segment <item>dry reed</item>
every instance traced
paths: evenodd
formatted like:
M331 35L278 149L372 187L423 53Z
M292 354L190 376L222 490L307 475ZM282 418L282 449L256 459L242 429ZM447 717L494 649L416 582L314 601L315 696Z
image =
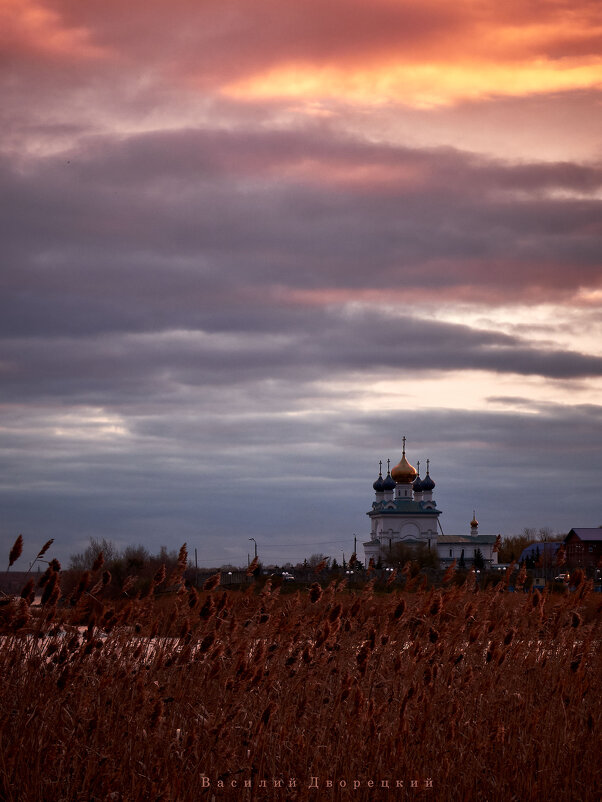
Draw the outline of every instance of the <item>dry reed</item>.
M600 787L599 742L602 722L600 626L601 604L585 580L572 595L505 593L504 588L478 591L471 585L410 592L372 585L357 594L335 584L284 594L268 586L261 592L224 591L211 581L205 590L183 589L168 596L103 601L108 583L101 579L95 600L89 600L93 577L83 575L74 595L60 600L61 573L50 568L44 581L43 607L32 605L31 585L0 608L0 670L3 682L0 698L0 798L14 802L35 802L48 799L161 800L259 799L372 800L384 781L405 786L388 794L397 799L428 796L435 800L598 800ZM161 569L154 578L155 588L166 580ZM318 777L319 789L310 789L311 777Z

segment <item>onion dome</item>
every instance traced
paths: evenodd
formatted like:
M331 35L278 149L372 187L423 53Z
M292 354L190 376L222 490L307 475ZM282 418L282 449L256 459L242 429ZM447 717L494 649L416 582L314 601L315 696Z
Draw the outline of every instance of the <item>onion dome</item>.
M430 464L430 460L427 460L427 469L425 478L421 482L423 492L428 492L432 491L435 487L435 483L430 476L429 469Z
M425 477L422 481L422 488L423 492L428 492L432 491L435 487L435 483L432 479L427 468L427 473Z
M384 481L381 474L377 479L373 484L373 489L377 492L384 492L383 487Z
M395 489L396 484L392 477L390 471L386 477L383 481L383 488L385 492L391 491Z
M420 461L417 464L417 476L413 484L413 489L414 493L419 493L423 492L422 480L420 478Z
M373 489L377 492L384 492L384 486L383 488L384 483L382 475L382 460L379 464L379 476L373 484Z
M403 451L401 461L391 470L391 475L397 484L411 484L416 479L417 475L416 469L407 461L405 454L405 436L403 439Z
M428 473L425 478L422 482L422 488L423 492L431 491L435 488L435 483L432 479Z
M470 526L473 528L478 527L478 520L476 519L476 515L474 510L473 512L473 518L470 523Z

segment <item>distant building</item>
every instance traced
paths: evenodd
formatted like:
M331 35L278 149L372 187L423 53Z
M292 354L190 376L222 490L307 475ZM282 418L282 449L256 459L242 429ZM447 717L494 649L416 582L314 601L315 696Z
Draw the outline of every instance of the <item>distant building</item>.
M478 534L478 522L475 527L471 521L471 533L467 535L440 535L437 540L437 549L440 562L444 564L455 560L460 563L463 559L466 565L473 564L476 553L480 552L485 567L490 567L498 564L497 553L493 551L497 539L497 535Z
M534 570L535 576L550 579L559 573L560 569L556 566L557 558L557 553L562 543L559 541L540 541L527 546L521 553L517 564L521 565L524 561L526 568Z
M584 570L588 576L594 577L596 573L602 566L602 528L573 528L564 539L567 566L571 569L580 568Z
M538 541L529 545L523 549L518 560L519 566L524 561L532 560L536 563L540 561L553 563L556 557L557 552L561 545L561 541Z
M478 522L474 514L470 526L470 532L465 535L440 535L439 516L442 514L433 498L435 483L430 475L430 465L427 459L425 478L421 479L419 473L407 460L405 450L406 439L404 436L402 458L392 470L388 459L386 477L382 478L382 461L380 462L379 475L373 485L375 496L371 509L367 514L371 521L370 540L363 544L366 564L372 559L376 565L379 561L385 561L399 543L415 546L423 543L429 549L436 549L440 563L463 562L467 565L474 563L475 556L479 551L486 567L497 563L497 554L493 551L497 536L478 534Z

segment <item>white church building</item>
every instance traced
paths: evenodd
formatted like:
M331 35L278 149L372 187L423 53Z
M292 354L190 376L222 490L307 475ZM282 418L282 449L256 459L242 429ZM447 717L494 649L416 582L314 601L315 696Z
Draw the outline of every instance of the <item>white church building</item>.
M420 462L417 471L407 460L405 450L406 440L404 436L401 461L391 469L389 459L386 478L382 477L382 460L379 464L379 476L373 484L375 495L371 510L367 514L371 521L370 540L364 543L366 566L372 558L375 565L380 561L385 562L395 544L402 542L412 547L422 543L430 549L436 549L441 564L446 565L454 561L463 562L468 566L474 561L475 553L480 550L486 568L497 563L497 553L493 551L497 536L478 534L478 522L474 514L470 524L470 532L465 535L444 535L438 518L441 514L433 497L435 483L430 475L430 461L426 460L426 474L422 480L419 474Z

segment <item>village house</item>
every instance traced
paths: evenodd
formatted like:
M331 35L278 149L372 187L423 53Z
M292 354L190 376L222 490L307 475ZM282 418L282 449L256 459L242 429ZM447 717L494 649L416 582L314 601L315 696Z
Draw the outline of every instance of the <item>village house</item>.
M589 578L599 578L602 565L602 527L597 528L572 528L564 539L564 543L566 551L566 564L570 571L580 567Z

